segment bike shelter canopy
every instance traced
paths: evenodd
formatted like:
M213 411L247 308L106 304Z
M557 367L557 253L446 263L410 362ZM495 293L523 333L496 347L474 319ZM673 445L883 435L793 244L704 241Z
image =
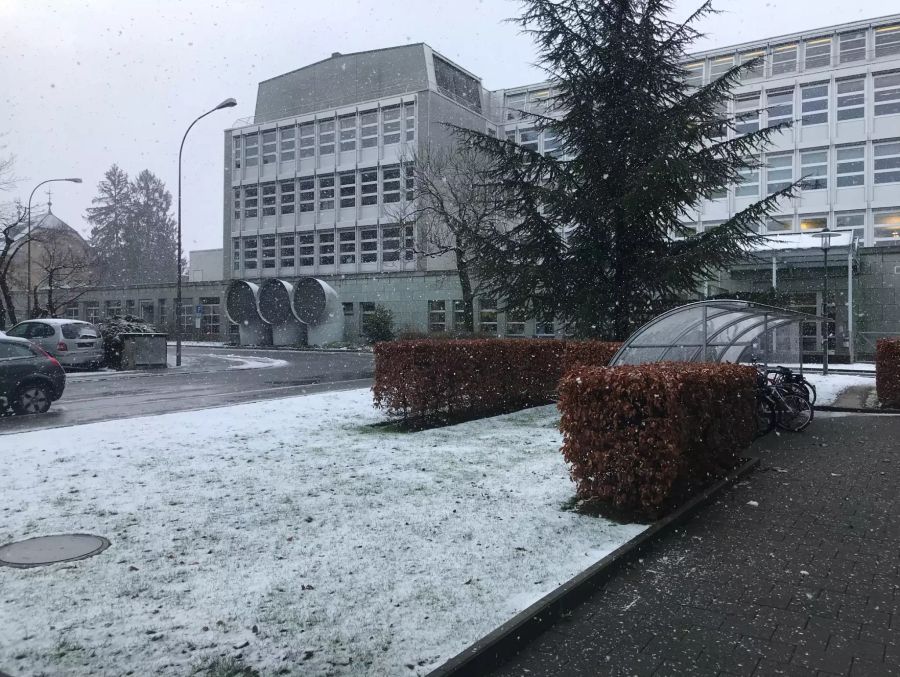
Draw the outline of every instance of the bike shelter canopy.
M671 361L696 362L739 362L746 349L758 346L767 354L769 343L765 338L768 333L785 326L805 322L824 322L826 318L796 311L746 301L725 299L700 301L684 305L661 314L634 332L625 342L610 362L610 366ZM768 353L763 359L768 363Z

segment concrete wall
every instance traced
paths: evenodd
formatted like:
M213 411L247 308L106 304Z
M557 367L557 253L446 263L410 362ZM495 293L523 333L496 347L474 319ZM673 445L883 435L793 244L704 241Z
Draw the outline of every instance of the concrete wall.
M223 257L223 248L203 250L189 251L189 278L191 282L219 281L223 279L222 261Z

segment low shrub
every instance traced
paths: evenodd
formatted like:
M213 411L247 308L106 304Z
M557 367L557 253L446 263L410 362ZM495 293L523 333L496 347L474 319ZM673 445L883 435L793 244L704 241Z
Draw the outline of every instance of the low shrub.
M564 436L563 452L580 500L602 503L616 510L639 516L656 517L675 496L705 483L734 467L741 451L752 442L754 431L754 390L756 375L754 368L735 365L666 363L608 368L587 366L569 372L562 380L559 391L560 426Z
M388 309L381 305L376 305L373 312L364 316L362 324L362 334L365 340L369 343L374 343L382 341L391 341L394 337L394 324L393 313Z
M900 408L900 338L891 338L877 340L875 361L876 371L876 390L879 401L884 407Z
M571 366L582 364L607 364L618 345L599 342L569 342L553 339L428 339L380 343L375 346L375 384L373 388L375 405L386 410L389 414L415 420L444 421L493 415L551 401L564 371Z
M123 317L117 316L106 319L98 325L104 343L104 358L106 366L117 370L121 369L122 359L123 341L120 335L131 333L154 333L156 330L154 326L140 318L127 315Z

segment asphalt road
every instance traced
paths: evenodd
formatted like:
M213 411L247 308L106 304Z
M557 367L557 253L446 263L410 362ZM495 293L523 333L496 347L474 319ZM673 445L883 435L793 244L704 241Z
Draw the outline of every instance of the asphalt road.
M0 435L17 432L123 418L221 406L243 402L273 399L321 391L371 386L373 359L371 354L347 352L327 353L323 352L194 347L185 346L182 367L150 372L102 372L69 374L63 397L52 405L48 414L33 416L8 416L0 418ZM170 363L174 364L174 348L170 347Z

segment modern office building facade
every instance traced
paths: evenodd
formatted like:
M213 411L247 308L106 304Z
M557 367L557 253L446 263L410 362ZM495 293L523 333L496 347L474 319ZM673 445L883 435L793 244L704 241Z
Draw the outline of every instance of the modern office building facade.
M267 278L318 277L337 289L351 328L378 302L393 310L398 326L442 332L459 325L461 295L451 259L417 256L415 225L398 220L403 202L412 196L412 158L428 144L448 144L451 134L444 122L479 129L545 153L559 152L552 131L538 132L519 110L544 110L551 91L548 83L491 91L484 88L479 78L421 43L348 55L335 54L328 59L260 83L254 117L225 131L224 225L225 277L258 282ZM900 318L900 258L900 15L768 39L691 55L685 62L690 82L699 85L719 76L734 64L761 56L761 65L746 74L728 111L737 117L737 134L787 120L794 124L777 134L762 160L765 167L745 174L744 181L701 205L690 222L697 230L713 227L767 193L803 177L804 187L796 199L785 201L778 213L760 228L760 232L779 235L809 233L825 227L855 233L859 250L857 275L865 276L868 261L878 268L878 305L893 307L879 312L879 329L898 331ZM481 299L476 307L476 324L484 331L518 336L553 331L552 327L497 314L495 299ZM734 274L713 282L717 287L739 289L761 287L752 274ZM814 293L817 276L811 272L805 294Z

